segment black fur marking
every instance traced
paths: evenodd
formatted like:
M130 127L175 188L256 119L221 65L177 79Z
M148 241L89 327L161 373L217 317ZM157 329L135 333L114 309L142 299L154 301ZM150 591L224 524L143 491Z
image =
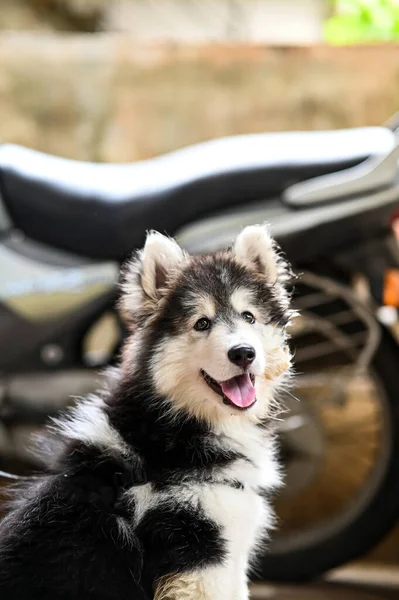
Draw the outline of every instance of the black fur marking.
M142 553L139 540L133 537L130 544L122 543L116 517L112 510L117 492L115 488L111 497L107 491L112 488L100 480L96 482L91 478L85 480L70 473L65 473L44 479L38 488L31 489L25 502L4 521L0 529L0 597L5 600L110 600L116 598L130 597L140 600L149 600L139 584L142 561Z
M171 573L179 573L207 566L220 564L225 556L224 543L218 527L206 517L200 508L174 505L171 509L167 507L148 511L137 529L138 536L142 541L144 553L144 570L143 577L144 587L150 597L154 582L164 575Z
M126 441L130 445L144 458L144 467L147 480L162 487L172 479L176 482L190 473L195 473L198 480L207 475L216 468L225 466L238 459L246 459L243 455L224 448L215 437L206 423L184 415L171 421L166 415L166 409L162 408L162 398L156 399L148 381L149 376L142 367L139 379L132 388L130 383L123 382L107 408L111 424L119 431ZM154 400L150 403L146 400L150 397Z
M123 493L132 486L141 485L146 482L146 474L141 461L138 457L134 457L129 461L106 454L96 447L86 445L81 442L74 442L68 446L67 451L61 456L56 469L54 473L69 479L73 483L70 492L74 501L82 503L91 503L112 514L130 517L129 511L127 511L123 497Z

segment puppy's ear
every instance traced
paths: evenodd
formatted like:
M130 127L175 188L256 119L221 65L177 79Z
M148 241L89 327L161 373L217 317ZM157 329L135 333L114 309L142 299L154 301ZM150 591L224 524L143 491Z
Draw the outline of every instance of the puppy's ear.
M147 237L142 253L141 285L145 294L150 298L157 301L162 295L167 283L179 270L188 257L185 254L175 241L157 232L150 232Z
M283 258L277 245L270 235L269 228L267 225L247 226L238 236L233 247L232 251L236 259L247 267L261 275L265 275L271 284L275 284L284 286L293 274L288 264Z
M142 313L145 306L149 309L161 299L165 292L169 281L178 274L179 270L187 260L187 256L175 241L157 232L153 231L148 234L143 250L138 252L125 271L122 287L124 294L121 306L123 310L131 314L135 312Z

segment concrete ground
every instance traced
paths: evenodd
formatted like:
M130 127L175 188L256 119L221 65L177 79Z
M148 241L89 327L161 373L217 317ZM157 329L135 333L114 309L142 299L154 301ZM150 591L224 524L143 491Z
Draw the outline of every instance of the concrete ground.
M367 565L358 567L349 567L332 572L325 581L302 586L291 586L257 585L252 588L252 600L369 600L399 600L399 568L376 567Z

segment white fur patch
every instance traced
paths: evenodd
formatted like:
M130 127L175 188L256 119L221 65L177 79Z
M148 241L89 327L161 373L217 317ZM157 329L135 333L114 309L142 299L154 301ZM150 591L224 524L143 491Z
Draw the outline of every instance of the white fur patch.
M59 419L55 419L54 422L57 427L66 438L73 439L95 446L108 451L118 453L125 456L129 456L132 452L130 448L124 441L119 432L110 425L108 417L103 409L104 404L102 399L96 396L91 396L87 399L78 401L80 402L64 416Z
M205 486L201 503L206 512L221 528L221 533L226 545L227 554L226 566L231 566L230 574L233 579L233 590L237 581L235 573L244 578L250 567L249 563L251 555L259 539L264 537L266 529L273 521L265 502L256 491L247 486L244 490L239 490L223 485Z
M230 301L232 306L237 313L241 313L248 310L252 309L252 312L254 312L254 301L253 296L249 290L244 288L238 288L232 292Z
M153 488L151 482L143 485L132 487L127 493L128 498L133 499L134 503L135 516L134 517L136 526L139 523L145 514L147 510L151 509L156 503L158 495L154 493Z
M280 487L282 481L278 464L276 458L276 444L274 436L269 432L261 428L254 427L252 421L241 419L226 419L215 426L216 433L221 436L225 445L228 441L231 449L243 454L251 462L238 460L224 469L226 477L246 482L254 488L260 487L272 490Z

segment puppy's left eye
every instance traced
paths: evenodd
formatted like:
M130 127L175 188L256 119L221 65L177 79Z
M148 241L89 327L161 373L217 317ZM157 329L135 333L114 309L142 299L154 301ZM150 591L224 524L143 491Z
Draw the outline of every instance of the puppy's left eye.
M244 320L251 324L254 324L255 322L255 318L252 313L248 311L244 311L241 316L245 319Z

